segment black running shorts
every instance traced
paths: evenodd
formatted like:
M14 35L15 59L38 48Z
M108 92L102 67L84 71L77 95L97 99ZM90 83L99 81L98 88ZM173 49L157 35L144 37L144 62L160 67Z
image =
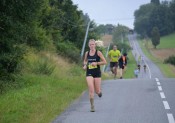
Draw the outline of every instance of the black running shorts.
M100 78L101 76L101 71L99 70L88 70L86 73L86 78L88 76L92 76L94 78Z
M118 67L118 62L110 62L110 66L111 68L116 67Z

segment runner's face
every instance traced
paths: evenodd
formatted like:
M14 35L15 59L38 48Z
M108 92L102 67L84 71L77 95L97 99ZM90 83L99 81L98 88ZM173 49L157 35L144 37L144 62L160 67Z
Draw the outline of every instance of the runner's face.
M113 50L117 50L117 47L115 46L113 46Z
M89 44L89 46L90 50L94 50L96 46L96 45L94 41L90 41Z

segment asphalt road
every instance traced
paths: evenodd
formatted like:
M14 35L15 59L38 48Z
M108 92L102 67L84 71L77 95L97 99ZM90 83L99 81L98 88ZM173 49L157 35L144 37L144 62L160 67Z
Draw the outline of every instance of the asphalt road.
M141 67L141 71L139 75L139 78L156 78L156 77L160 78L164 78L164 77L159 68L149 59L145 56L138 43L136 36L136 34L132 34L134 35L128 35L128 37L130 44L131 45L133 49L132 51L133 55L135 58L137 62L138 64L138 62L140 63ZM143 67L144 63L147 67L147 70L145 74ZM143 61L142 59L140 62L139 61L139 56L142 56Z
M144 62L149 66L150 72L142 73L143 71L139 74L139 78L135 79L124 79L110 80L106 80L102 82L102 89L103 95L101 99L95 94L95 106L96 112L90 112L90 105L88 96L88 92L86 91L75 101L60 115L52 123L175 123L174 117L175 115L175 79L165 78L162 74L157 66L153 63L144 55L139 47L134 35L130 35L129 38L131 43L134 47L133 54L137 51L142 54L144 58Z
M175 97L174 99L175 91L175 79L160 79L158 85L156 79L124 79L122 80L111 80L103 81L102 87L103 93L102 99L95 95L95 106L96 112L90 112L90 106L87 91L78 99L64 112L52 123L175 123L174 119L175 113ZM165 98L163 97L161 93L164 93ZM161 86L163 90L159 90ZM169 106L170 109L165 109ZM165 100L166 104L163 104Z

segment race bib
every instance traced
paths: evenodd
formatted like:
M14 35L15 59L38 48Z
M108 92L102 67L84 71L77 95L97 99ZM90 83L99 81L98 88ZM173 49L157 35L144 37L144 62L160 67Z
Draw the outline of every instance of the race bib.
M90 63L88 66L89 69L94 69L98 67L96 66L92 66Z

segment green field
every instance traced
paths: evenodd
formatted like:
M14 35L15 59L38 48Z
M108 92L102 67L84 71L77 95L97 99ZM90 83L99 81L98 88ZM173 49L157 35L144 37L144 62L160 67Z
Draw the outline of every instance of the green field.
M175 33L171 34L167 36L161 37L160 42L160 44L156 47L159 48L175 48Z
M155 48L160 49L166 49L175 48L175 33L172 33L172 34L165 36L161 37L160 40L160 44ZM142 44L147 46L147 48L152 49L150 48L154 48L152 44L151 40L146 40L148 41L144 40L140 41L144 43Z

